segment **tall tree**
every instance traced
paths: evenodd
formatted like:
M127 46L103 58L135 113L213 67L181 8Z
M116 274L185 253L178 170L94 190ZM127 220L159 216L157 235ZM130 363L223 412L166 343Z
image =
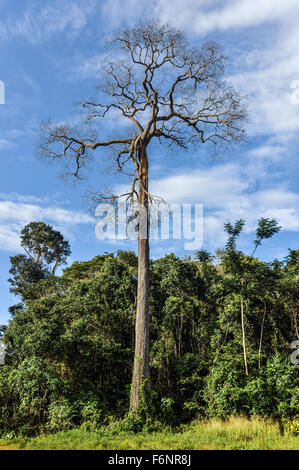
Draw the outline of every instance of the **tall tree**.
M69 242L65 240L63 236L59 231L55 231L52 226L48 225L43 222L31 222L22 229L20 238L21 244L27 255L21 254L10 257L11 267L9 271L12 277L8 279L11 285L11 292L24 298L26 294L28 286L36 283L40 280L45 278L51 275L54 276L58 265L65 264L67 256L70 254L70 249Z
M274 234L279 232L281 228L275 219L264 218L260 218L258 222L258 226L256 230L256 238L254 241L254 249L252 255L254 254L258 246L260 246L263 239L267 239L272 237Z
M241 233L244 227L245 223L244 219L240 219L235 222L234 226L230 223L225 223L224 226L225 230L229 236L226 244L226 248L228 252L229 265L233 266L233 270L235 274L241 275L240 284L241 284L240 295L241 324L242 334L242 343L244 360L245 374L248 375L247 351L246 346L246 341L244 311L244 275L243 271L244 267L241 260L241 253L236 251L236 240Z
M21 245L35 265L41 265L44 261L49 267L52 263L51 271L51 275L55 275L56 270L58 265L65 264L67 256L70 256L70 249L69 242L65 240L62 234L58 231L54 230L52 226L48 225L43 222L31 222L24 227L21 232Z
M242 100L231 87L226 85L223 78L224 68L224 57L218 45L212 42L204 44L200 50L190 47L183 33L170 26L154 21L147 23L140 23L131 29L120 32L114 38L113 45L118 49L111 57L109 63L103 64L99 90L101 98L81 103L87 111L88 122L104 118L110 113L118 113L130 126L126 132L120 126L115 126L113 138L98 139L97 135L80 126L80 130L64 125L49 122L42 127L45 135L41 148L43 154L55 160L65 159L68 163L68 173L76 177L80 177L82 167L89 161L90 152L108 146L112 151L119 171L123 171L129 163L133 166L132 188L124 195L129 201L137 200L139 207L146 221L141 234L139 226L138 241L138 277L136 323L135 354L132 383L131 410L138 411L140 402L140 387L144 380L149 382L149 260L148 217L149 203L154 199L149 190L149 170L148 149L151 142L156 140L187 149L190 144L210 143L214 147L220 143L228 143L241 140L244 134L242 126L245 116L245 112ZM115 201L117 196L101 194L101 197ZM125 132L120 138L121 131Z
M252 278L259 279L260 285L259 287L264 309L261 327L259 349L259 366L261 353L264 324L266 313L267 312L265 299L263 296L263 285L265 281L262 277L269 277L269 273L261 275L262 269L257 269L253 262L254 258L246 256L240 251L236 251L236 242L244 227L245 223L244 219L238 219L233 226L231 223L225 223L224 228L228 235L226 246L226 252L223 260L224 266L231 276L238 279L238 288L240 299L241 322L242 338L242 344L244 360L245 373L248 377L249 372L248 367L246 342L245 319L245 315L244 308L249 289L250 281L252 282ZM258 220L258 225L255 232L256 236L254 243L255 248L253 254L263 239L271 238L274 234L279 232L280 227L275 219L262 218ZM254 275L251 274L253 269ZM274 279L272 283L274 286Z

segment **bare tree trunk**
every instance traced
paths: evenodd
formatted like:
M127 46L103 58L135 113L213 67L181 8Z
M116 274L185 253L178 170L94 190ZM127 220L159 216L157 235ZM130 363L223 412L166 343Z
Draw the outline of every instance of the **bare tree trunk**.
M149 387L149 250L148 227L148 161L145 151L141 150L139 156L140 165L139 184L139 204L144 208L146 216L146 233L141 234L140 221L139 217L138 250L138 275L137 298L137 305L135 331L135 350L131 397L130 407L132 411L137 412L139 407L142 382L147 379L146 387ZM145 234L147 238L142 238Z
M295 307L294 309L294 302L292 298L292 304L293 318L294 326L297 337L299 340L299 335L297 323L297 311Z
M261 327L260 337L259 348L259 360L258 364L259 370L261 367L261 360L262 342L263 337L264 323L267 309L266 308L266 302L264 302L264 310L262 322Z
M55 274L58 262L58 259L56 258L55 262L52 269L51 274L53 277Z
M242 337L243 351L244 359L245 371L247 377L248 375L248 368L247 361L246 344L245 331L244 318L244 300L242 295L241 300L241 319L242 333ZM242 286L243 284L243 279L242 281Z

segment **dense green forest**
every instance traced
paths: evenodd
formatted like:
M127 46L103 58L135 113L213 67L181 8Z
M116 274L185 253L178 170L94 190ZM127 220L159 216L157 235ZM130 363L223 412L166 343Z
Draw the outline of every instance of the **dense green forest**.
M299 301L299 250L289 250L289 255L282 261L265 262L237 250L237 241L244 224L242 220L233 225L226 224L228 239L225 249L217 251L215 256L203 250L182 259L172 254L150 261L150 391L145 385L143 407L139 415L128 413L134 351L134 328L136 307L137 257L133 251L121 251L100 255L87 262L75 262L59 276L54 274L56 267L64 262L70 251L68 244L59 233L40 223L29 224L22 232L22 244L27 254L11 257L11 290L20 297L21 302L10 309L11 319L8 325L2 327L4 341L7 349L6 364L0 367L0 434L26 435L67 430L80 426L91 430L119 419L126 430L141 431L145 426L155 428L155 423L174 426L199 418L226 418L236 415L268 417L294 423L298 414L298 366L292 363L290 344L298 338L297 314ZM278 229L273 220L261 219L254 244L257 249L262 239L271 237ZM42 233L43 249L38 253L42 241L38 237Z

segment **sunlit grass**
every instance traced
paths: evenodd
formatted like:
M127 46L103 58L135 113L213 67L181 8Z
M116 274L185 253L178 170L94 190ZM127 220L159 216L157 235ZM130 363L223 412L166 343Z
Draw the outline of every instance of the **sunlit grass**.
M102 428L97 431L91 432L81 429L76 429L49 435L44 435L34 438L7 440L3 438L0 442L0 447L11 446L21 449L42 449L77 450L81 449L100 450L104 449L113 450L144 450L148 449L159 450L209 450L218 449L229 450L233 449L244 450L269 450L279 449L286 450L299 449L299 437L294 435L287 431L282 435L279 424L272 421L255 418L251 420L240 417L233 417L226 421L213 420L205 422L195 421L189 425L173 431L167 430L160 432L134 434L125 432L113 433L107 428Z

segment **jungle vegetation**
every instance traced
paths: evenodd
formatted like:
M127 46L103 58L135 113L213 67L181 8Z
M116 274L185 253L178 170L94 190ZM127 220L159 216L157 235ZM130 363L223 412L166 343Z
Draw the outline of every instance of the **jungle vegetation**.
M298 338L297 316L299 300L299 250L291 250L284 260L262 261L237 249L237 241L245 222L240 220L233 224L226 224L225 229L228 235L226 247L215 255L202 250L189 257L180 258L172 254L150 261L150 356L151 388L143 387L141 413L128 413L134 358L134 331L136 307L138 261L134 252L120 250L115 253L105 253L85 262L75 262L58 275L53 270L54 263L64 263L70 251L69 244L50 227L37 221L25 227L22 233L26 254L11 258L11 289L18 294L20 302L10 308L11 318L8 325L2 326L3 340L6 346L6 364L0 367L0 434L22 436L59 432L81 427L87 430L94 430L117 421L124 431L137 432L157 426L178 426L196 419L225 419L233 416L262 417L295 424L298 417L298 366L290 361L290 344ZM279 229L275 220L260 219L253 248L257 248L262 240L275 234Z

